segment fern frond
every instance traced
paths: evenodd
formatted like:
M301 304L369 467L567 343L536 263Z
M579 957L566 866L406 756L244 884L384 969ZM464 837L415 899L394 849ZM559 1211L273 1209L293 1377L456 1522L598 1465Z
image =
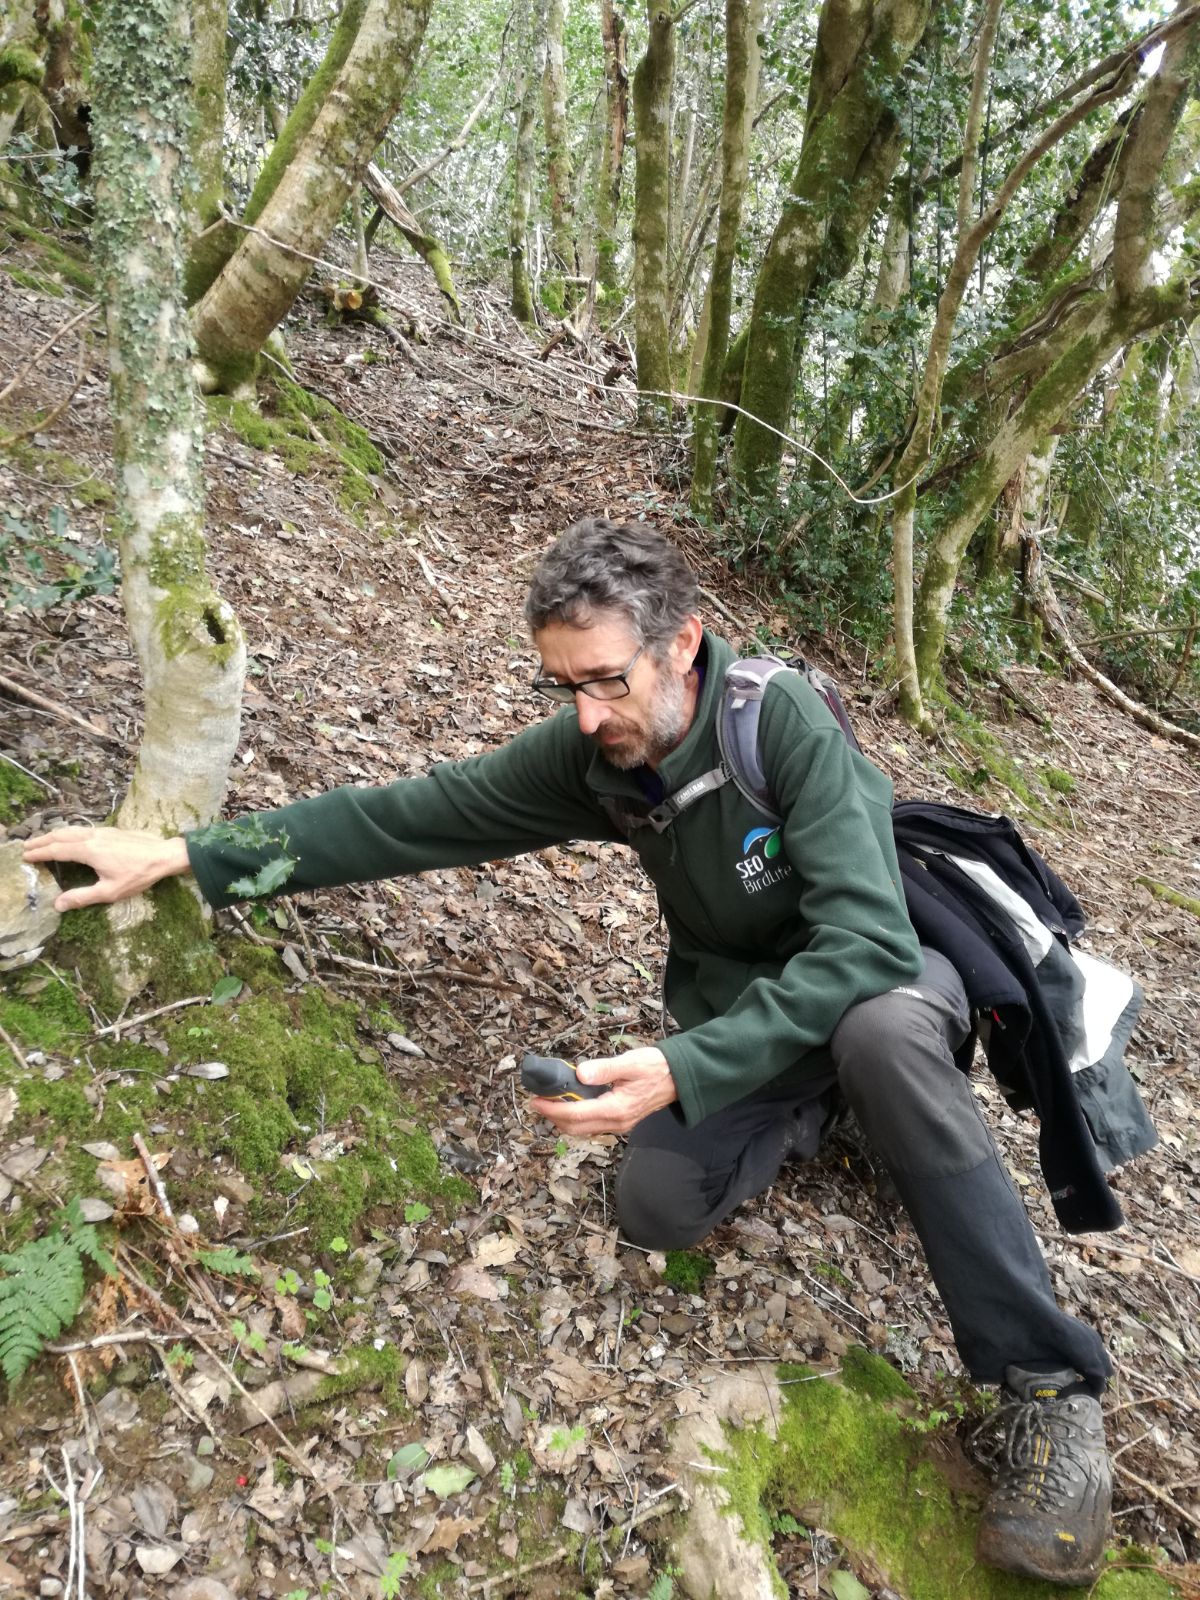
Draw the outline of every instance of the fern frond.
M61 1220L71 1241L79 1253L85 1256L109 1276L119 1275L117 1265L100 1240L94 1226L84 1220L79 1199L75 1197L65 1209Z
M213 1271L224 1275L257 1278L262 1275L251 1257L239 1253L229 1245L210 1248L200 1249L196 1253L201 1264Z
M0 1256L0 1264L6 1275L0 1279L0 1369L10 1384L20 1378L48 1340L57 1336L76 1316L84 1296L84 1280L81 1254L73 1239L56 1230L28 1244L15 1254Z

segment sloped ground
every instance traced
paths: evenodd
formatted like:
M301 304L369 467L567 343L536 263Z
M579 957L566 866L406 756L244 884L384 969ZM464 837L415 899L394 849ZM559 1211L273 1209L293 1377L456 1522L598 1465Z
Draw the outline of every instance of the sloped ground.
M608 1200L615 1140L565 1145L524 1113L513 1064L525 1047L584 1057L658 1035L661 944L654 900L620 849L582 845L512 862L301 898L272 922L243 925L294 998L318 977L374 1014L364 1039L416 1105L436 1086L429 1127L446 1170L466 1175L471 1197L453 1213L433 1193L345 1235L300 1234L263 1246L249 1215L273 1183L225 1168L215 1206L167 1101L144 1123L177 1213L192 1209L210 1242L265 1249L282 1274L277 1289L204 1274L144 1242L143 1273L183 1275L204 1343L100 1373L81 1414L71 1373L44 1360L12 1398L0 1461L0 1589L50 1594L68 1575L68 1539L49 1475L64 1484L64 1445L87 1496L87 1580L94 1594L211 1596L283 1595L331 1582L348 1594L404 1593L669 1594L663 1532L675 1499L662 1452L672 1423L703 1406L711 1373L763 1358L833 1366L853 1341L888 1354L931 1409L978 1411L907 1223L878 1184L870 1156L846 1133L712 1237L704 1258L666 1261L618 1242ZM540 549L577 515L647 516L685 542L718 606L708 621L744 639L772 610L770 597L736 585L676 508L677 450L643 435L577 352L537 353L483 294L473 299L471 334L448 331L416 270L379 257L392 301L413 310L429 338L402 348L363 325L326 328L314 303L301 306L288 333L298 378L363 425L389 462L373 503L349 513L338 458L318 457L302 477L225 425L210 437L211 570L244 622L253 662L228 811L261 808L347 782L384 783L492 746L542 711L526 688L535 663L519 618L525 579ZM1139 876L1199 892L1200 803L1194 763L1098 703L1090 686L1029 674L1020 684L1055 726L1048 735L1027 718L994 727L1044 802L1035 824L1002 786L959 795L944 773L981 765L952 732L931 749L882 713L846 661L835 662L865 747L905 795L937 796L1013 811L1090 913L1089 947L1135 970L1148 994L1133 1054L1163 1145L1115 1179L1128 1223L1116 1236L1061 1236L1038 1174L1035 1126L978 1086L1044 1242L1060 1295L1101 1327L1120 1367L1106 1406L1118 1473L1117 1532L1183 1563L1200 1551L1199 1289L1196 918L1153 898ZM138 680L115 599L95 598L44 616L3 619L2 748L49 786L15 831L105 816L125 783L138 726ZM63 505L84 542L98 537L109 473L105 391L99 364L61 420L0 459L0 507L30 522ZM0 1248L11 1248L32 1205L69 1195L80 1152L0 1092ZM256 1392L294 1367L281 1348L303 1335L313 1350L355 1345L405 1357L314 1408L294 1389L278 1413L297 1454L239 1410L229 1371ZM71 313L68 304L18 285L0 298L1 383ZM282 1151L279 1186L328 1181L347 1144L323 1124ZM67 336L0 413L0 430L63 394L75 356ZM792 1594L813 1594L842 1558L784 1525L779 1557ZM96 1040L74 1037L69 1048L28 1049L16 1080L72 1081ZM130 1024L128 1037L179 1061L203 1048L169 1017ZM472 1480L458 1489L394 1453L416 1443ZM1038 780L1051 767L1074 781L1068 796ZM206 1085L208 1116L224 1105L220 1082ZM113 1074L110 1097L140 1080Z

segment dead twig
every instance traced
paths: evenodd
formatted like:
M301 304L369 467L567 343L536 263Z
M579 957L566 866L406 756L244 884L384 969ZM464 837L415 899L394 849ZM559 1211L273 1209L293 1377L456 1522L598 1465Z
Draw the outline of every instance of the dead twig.
M78 324L98 309L97 303L89 303L84 308L62 325L38 347L0 392L0 403L4 402L21 384L26 376L52 347Z
M1115 1471L1122 1477L1156 1500L1170 1511L1174 1515L1200 1532L1200 1517L1180 1505L1164 1491L1138 1475L1118 1461L1114 1461Z
M140 1133L133 1133L132 1141L145 1169L151 1186L164 1216L171 1225L175 1227L175 1219L166 1190L153 1157Z
M95 737L125 749L129 748L126 741L100 728L95 724L7 676L0 674L0 691L25 702L46 713L80 728Z
M118 1034L129 1028L174 1011L199 1004L207 1003L210 997L205 995L178 1000L130 1018L121 1019L95 1031L93 1037L97 1039Z
M0 1042L9 1050L21 1071L26 1072L30 1071L29 1065L19 1046L0 1024Z

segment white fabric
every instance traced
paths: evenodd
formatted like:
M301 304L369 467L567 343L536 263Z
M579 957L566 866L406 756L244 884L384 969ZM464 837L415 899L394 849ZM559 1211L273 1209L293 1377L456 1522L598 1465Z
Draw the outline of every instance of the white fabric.
M1028 903L1000 878L990 866L978 860L951 855L950 859L967 875L974 880L1011 919L1021 936L1031 960L1035 966L1046 956L1053 942L1053 936L1036 915Z
M1068 952L1085 979L1080 1011L1081 1030L1069 1062L1072 1072L1078 1072L1100 1060L1109 1047L1116 1024L1133 998L1134 986L1132 978L1109 963L1076 948Z

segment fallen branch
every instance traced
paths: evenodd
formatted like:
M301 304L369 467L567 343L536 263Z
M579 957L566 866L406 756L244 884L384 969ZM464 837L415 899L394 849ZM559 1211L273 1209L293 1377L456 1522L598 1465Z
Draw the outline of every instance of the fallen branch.
M1139 876L1134 879L1135 883L1148 888L1154 897L1183 910L1190 911L1195 917L1200 917L1200 899L1185 894L1155 879L1145 876Z
M1118 1461L1113 1461L1113 1467L1118 1474L1158 1501L1176 1516L1200 1531L1200 1517L1180 1505L1165 1492L1138 1475Z
M97 1039L118 1034L127 1029L173 1011L207 1002L210 997L205 995L177 1000L131 1018L121 1019L96 1031L93 1036Z
M1095 685L1110 701L1140 724L1163 737L1178 742L1193 750L1200 750L1200 735L1171 723L1128 695L1090 663L1072 637L1053 588L1043 569L1029 586L1030 601L1045 626L1048 633L1063 653L1084 677Z
M39 360L62 338L78 324L99 308L96 303L90 303L57 329L27 360L0 392L0 404L4 401L18 388L25 377L36 365Z
M81 341L74 382L68 393L44 415L38 417L12 434L0 440L0 449L6 450L23 440L45 430L58 421L68 408L80 388L89 369L87 358L88 345L85 337Z
M132 1141L142 1163L161 1210L169 1223L174 1226L175 1220L172 1208L163 1183L153 1157L140 1133L133 1133Z
M93 723L55 702L30 689L5 675L0 675L0 692L6 693L56 717L73 724L93 736L127 749L126 741L100 728Z

